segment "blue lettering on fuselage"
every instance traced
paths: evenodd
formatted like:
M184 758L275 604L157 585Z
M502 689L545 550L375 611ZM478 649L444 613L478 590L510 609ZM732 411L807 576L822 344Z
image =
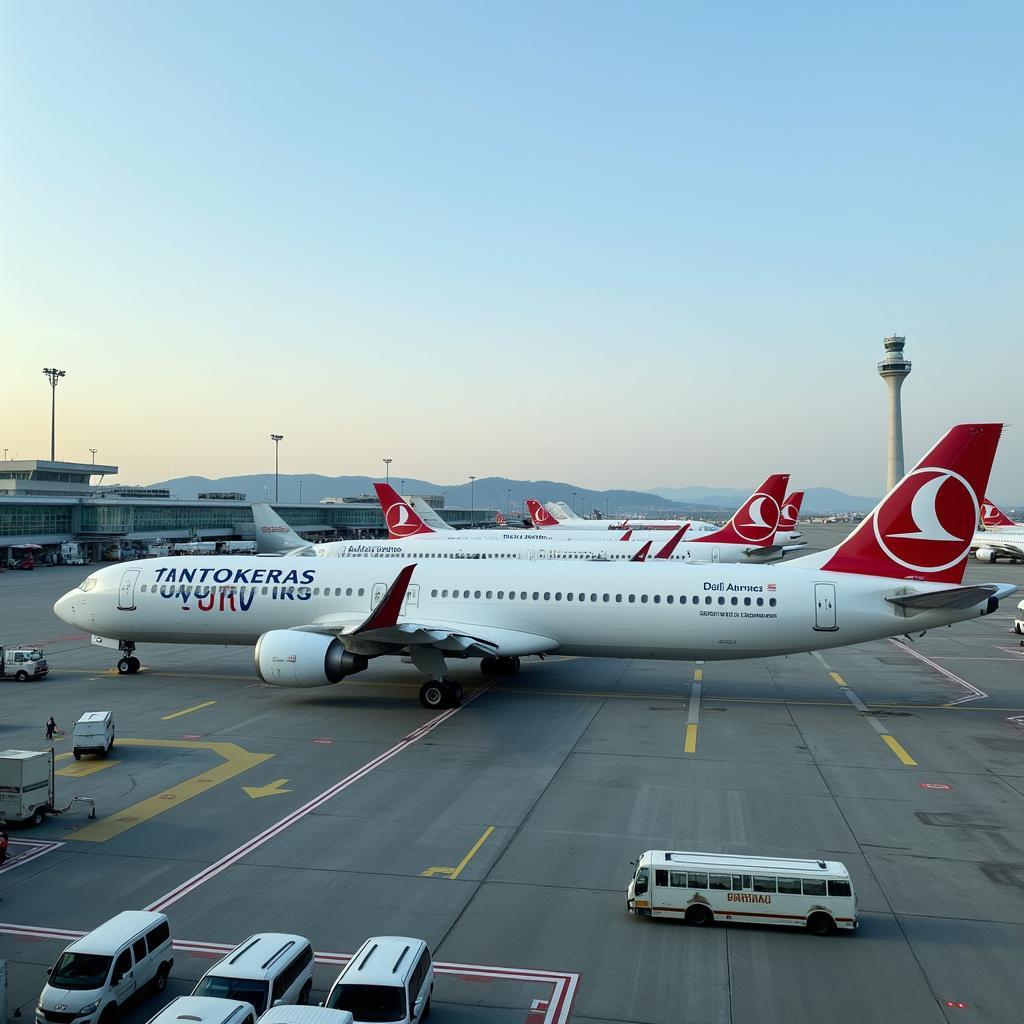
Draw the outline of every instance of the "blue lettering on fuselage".
M190 567L186 568L164 567L156 570L156 581L151 590L162 598L180 600L182 611L189 611L193 607L200 611L248 611L255 602L258 591L254 584L272 583L289 584L274 587L269 595L271 599L307 601L313 597L311 585L316 580L316 570L274 569ZM201 585L210 574L219 587ZM196 580L200 581L198 586L187 585Z

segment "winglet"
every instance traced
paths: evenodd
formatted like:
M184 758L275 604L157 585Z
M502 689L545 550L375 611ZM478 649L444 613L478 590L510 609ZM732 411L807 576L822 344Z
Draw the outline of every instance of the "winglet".
M687 521L654 556L655 559L669 559L689 528L691 524Z
M385 519L390 539L401 539L414 536L432 534L436 532L425 523L415 510L388 484L375 483L374 487Z
M380 601L367 618L353 633L361 633L371 630L392 627L396 624L416 563L413 563L402 568L395 580L388 589Z
M989 499L983 496L981 504L981 519L982 523L986 528L1001 527L1016 527L1019 525Z
M562 525L540 502L535 499L529 498L526 501L529 511L531 520L535 528L548 528Z
M695 537L691 543L740 544L757 547L772 546L778 526L782 504L789 478L789 474L775 474L766 479L762 484L740 507L725 526L714 532Z
M647 541L640 550L635 553L630 559L631 562L645 562L647 558L653 542L651 541Z

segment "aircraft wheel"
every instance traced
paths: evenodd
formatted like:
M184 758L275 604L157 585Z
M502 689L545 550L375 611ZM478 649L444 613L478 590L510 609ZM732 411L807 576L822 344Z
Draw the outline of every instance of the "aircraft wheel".
M423 684L420 689L419 698L422 705L429 710L439 710L445 707L449 696L447 683L432 680Z
M127 657L122 657L117 663L117 669L120 674L130 674L132 670L131 667L131 659Z
M452 694L451 706L459 706L463 699L464 694L463 687L458 682L450 682L450 686Z
M518 674L520 670L521 662L519 657L510 657L502 660L504 661L504 674L510 676L514 676Z
M496 675L499 673L500 659L488 656L481 659L480 668L483 675Z
M128 657L129 667L129 674L135 674L140 670L141 664L140 660L134 656Z

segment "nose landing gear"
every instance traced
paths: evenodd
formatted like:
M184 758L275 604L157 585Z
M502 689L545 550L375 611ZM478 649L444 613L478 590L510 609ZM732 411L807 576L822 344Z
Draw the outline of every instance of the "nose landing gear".
M117 669L120 674L134 674L138 672L141 666L140 660L134 656L135 644L129 641L121 641L118 648L122 651L122 656L117 663Z

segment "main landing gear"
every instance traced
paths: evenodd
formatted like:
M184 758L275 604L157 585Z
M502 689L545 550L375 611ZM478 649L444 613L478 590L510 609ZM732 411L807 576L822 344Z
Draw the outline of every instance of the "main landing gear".
M141 666L140 660L134 656L135 644L130 641L120 641L119 646L122 656L117 663L117 669L120 674L134 674L138 672Z
M518 674L520 670L520 657L486 657L481 660L480 667L481 671L484 675L497 676L513 676Z
M463 699L463 689L460 684L446 678L438 680L430 680L421 686L419 696L422 705L429 710L437 710L458 707Z

